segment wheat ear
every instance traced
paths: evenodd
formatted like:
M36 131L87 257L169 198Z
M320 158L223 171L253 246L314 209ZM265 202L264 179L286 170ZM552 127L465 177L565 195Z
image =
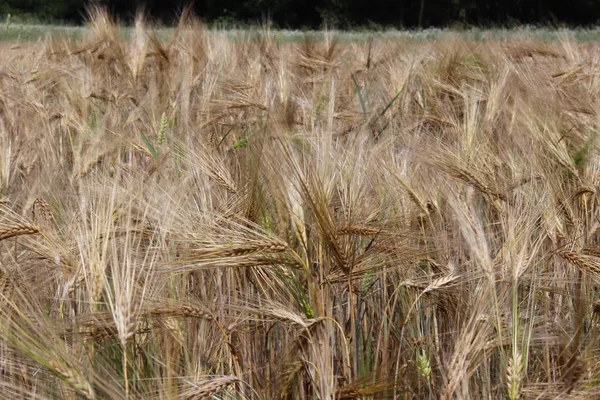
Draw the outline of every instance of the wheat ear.
M506 371L507 381L507 395L510 400L516 400L520 398L521 387L523 378L523 361L522 356L518 351L515 355L509 358L507 367Z
M8 228L0 230L0 241L3 240L18 236L26 235L39 234L40 232L39 228L32 225L18 224Z
M223 376L209 379L196 383L192 383L193 387L186 389L181 393L179 398L187 400L198 399L207 399L225 389L230 385L238 381L238 379L234 376Z
M76 391L87 399L95 399L96 397L90 384L77 370L69 366L60 364L50 359L48 366L58 377L64 381Z

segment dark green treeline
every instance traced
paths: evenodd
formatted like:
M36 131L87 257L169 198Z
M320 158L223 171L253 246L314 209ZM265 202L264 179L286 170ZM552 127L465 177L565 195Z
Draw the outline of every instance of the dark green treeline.
M513 26L519 24L529 24L559 26L588 26L600 22L600 0L574 0L559 2L539 0L196 0L193 4L194 12L207 22L238 23L256 23L268 19L279 28L318 28L326 25L341 28L383 28L392 27L403 28L465 26ZM69 23L81 23L85 18L85 7L90 0L0 0L0 19L10 14L18 18L29 18L41 21L59 21ZM137 9L144 9L148 15L168 24L173 22L189 1L173 0L92 0L93 3L107 6L121 21L130 21Z

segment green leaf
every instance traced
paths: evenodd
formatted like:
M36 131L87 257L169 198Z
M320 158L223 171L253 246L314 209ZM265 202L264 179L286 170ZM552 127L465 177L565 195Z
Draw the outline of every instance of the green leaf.
M573 159L575 166L579 168L580 167L584 164L587 159L588 154L597 137L597 134L592 134L588 139L582 148L574 155Z
M386 123L378 132L378 136L382 134L384 130L388 127L391 121L398 115L400 111L395 112L392 116Z
M144 145L153 158L156 159L158 158L158 153L147 137L142 133L140 133L142 141Z
M375 120L375 122L385 114L385 113L399 97L403 90L401 89L392 99L388 104L378 116ZM395 115L398 113L394 114ZM388 123L389 125L389 122ZM386 125L387 127L387 124Z
M354 75L354 74L351 73L351 77L354 84L355 90L357 93L363 112L364 116L367 116L367 110L363 96L359 85Z
M368 113L366 103L359 84L356 78L352 72L350 72L351 78L353 82L355 90L359 99L364 116L366 117ZM348 64L344 58L343 60L342 60L347 69L350 71L350 68Z

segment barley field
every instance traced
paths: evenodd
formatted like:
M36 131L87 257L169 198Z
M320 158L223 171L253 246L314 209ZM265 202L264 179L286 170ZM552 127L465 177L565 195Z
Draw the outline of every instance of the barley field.
M600 398L600 152L600 45L572 40L543 41L524 34L480 42L446 33L431 41L385 36L347 42L327 31L320 40L282 41L268 28L236 37L206 28L188 14L168 35L160 37L140 16L126 39L106 13L96 9L78 39L51 36L31 42L4 41L0 51L0 399L589 399Z

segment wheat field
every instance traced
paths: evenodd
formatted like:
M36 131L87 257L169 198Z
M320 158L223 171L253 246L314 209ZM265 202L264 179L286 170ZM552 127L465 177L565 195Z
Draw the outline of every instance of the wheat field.
M600 127L600 45L564 41L549 43L522 36L478 44L446 33L438 40L421 42L390 38L341 43L333 32L320 41L281 42L268 28L254 30L235 40L186 14L169 37L160 40L143 17L137 18L129 39L124 39L106 11L93 10L85 34L77 40L51 37L31 43L2 43L0 58L0 399L592 399L600 397L600 303L596 286L600 279L600 164L598 134Z

